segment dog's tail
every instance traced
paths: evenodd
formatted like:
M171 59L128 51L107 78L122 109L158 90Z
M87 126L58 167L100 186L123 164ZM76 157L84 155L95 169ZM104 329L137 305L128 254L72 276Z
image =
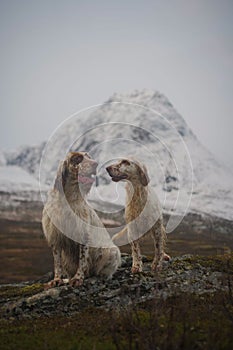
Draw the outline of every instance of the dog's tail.
M128 240L128 236L127 232L128 232L127 226L125 226L122 230L117 233L112 237L112 241L118 246L120 246L125 245L129 243Z

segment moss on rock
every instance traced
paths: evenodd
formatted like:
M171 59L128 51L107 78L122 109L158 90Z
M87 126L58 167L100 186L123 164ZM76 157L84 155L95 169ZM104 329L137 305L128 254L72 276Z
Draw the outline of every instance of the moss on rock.
M36 284L24 285L16 284L8 285L4 285L0 287L0 299L6 299L19 298L31 296L37 293L38 293L44 289L44 285L40 283L34 283Z

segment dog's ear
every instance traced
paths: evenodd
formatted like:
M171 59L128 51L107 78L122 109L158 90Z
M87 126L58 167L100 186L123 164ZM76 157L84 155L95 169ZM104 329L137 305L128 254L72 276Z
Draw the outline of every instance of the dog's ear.
M138 166L139 177L140 181L143 186L147 186L150 181L146 167L144 165L142 166Z
M67 161L62 161L59 166L58 169L57 173L57 177L56 177L54 185L54 189L57 190L62 193L68 176L68 166Z

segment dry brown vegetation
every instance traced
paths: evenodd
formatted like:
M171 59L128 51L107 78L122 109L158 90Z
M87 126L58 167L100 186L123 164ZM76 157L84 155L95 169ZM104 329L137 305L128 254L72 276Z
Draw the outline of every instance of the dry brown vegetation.
M21 349L58 349L81 350L97 349L101 350L108 349L122 350L127 349L163 350L198 349L208 350L217 349L232 349L233 345L232 329L233 325L233 303L232 294L229 290L227 293L218 293L200 296L183 294L178 296L174 296L165 300L155 300L139 305L132 305L124 309L108 311L90 308L70 317L63 316L59 317L43 317L35 319L24 320L0 321L1 328L0 333L1 338L0 349L6 350Z
M48 247L43 234L40 221L20 221L0 219L0 261L1 267L0 284L5 283L17 282L37 279L49 271L52 271L53 265L51 250ZM174 232L168 235L167 250L171 256L178 256L184 254L213 255L229 253L233 248L233 236L232 238L222 234L204 232L198 233L182 224ZM153 246L150 239L145 239L143 243L142 251L144 255L153 256ZM123 246L120 251L130 253L131 250L129 246Z
M184 261L188 270L192 265L205 267L214 271L223 272L228 286L226 290L211 291L202 295L193 293L181 293L170 296L165 299L158 298L138 304L133 304L117 309L107 310L94 307L88 307L71 315L66 314L18 319L14 317L2 317L0 321L0 350L26 349L89 350L106 350L143 349L148 350L211 349L233 349L233 337L232 333L233 325L233 256L229 253L233 250L232 223L228 222L226 228L220 221L217 225L210 220L206 223L199 217L192 217L183 222L173 233L168 236L168 251L173 257L185 254L195 254ZM52 256L43 235L39 218L41 208L34 214L30 207L30 216L27 217L28 207L20 221L17 212L13 215L4 213L4 218L0 218L0 258L1 268L0 283L7 283L36 280L53 268ZM3 305L5 301L28 297L43 290L43 285L37 283L31 286L11 287L1 287L0 297ZM154 254L150 241L144 240L143 253L148 256ZM178 276L180 272L180 262L174 262L174 274ZM130 252L130 248L126 246L120 249L124 252ZM123 222L118 216L109 218Z

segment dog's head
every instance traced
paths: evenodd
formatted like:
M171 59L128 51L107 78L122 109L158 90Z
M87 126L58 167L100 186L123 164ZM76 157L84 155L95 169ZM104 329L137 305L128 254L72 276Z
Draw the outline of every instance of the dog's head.
M138 183L144 185L142 186L147 186L150 180L145 165L140 164L137 160L127 159L122 159L122 160L107 167L106 169L109 174L114 182L122 181L124 180L128 180L133 183Z
M54 186L54 189L58 190L61 192L65 187L67 183L79 184L85 191L89 191L92 185L95 180L96 170L98 163L90 157L88 153L84 152L69 152L66 157L64 161L62 161L58 169L57 175Z

